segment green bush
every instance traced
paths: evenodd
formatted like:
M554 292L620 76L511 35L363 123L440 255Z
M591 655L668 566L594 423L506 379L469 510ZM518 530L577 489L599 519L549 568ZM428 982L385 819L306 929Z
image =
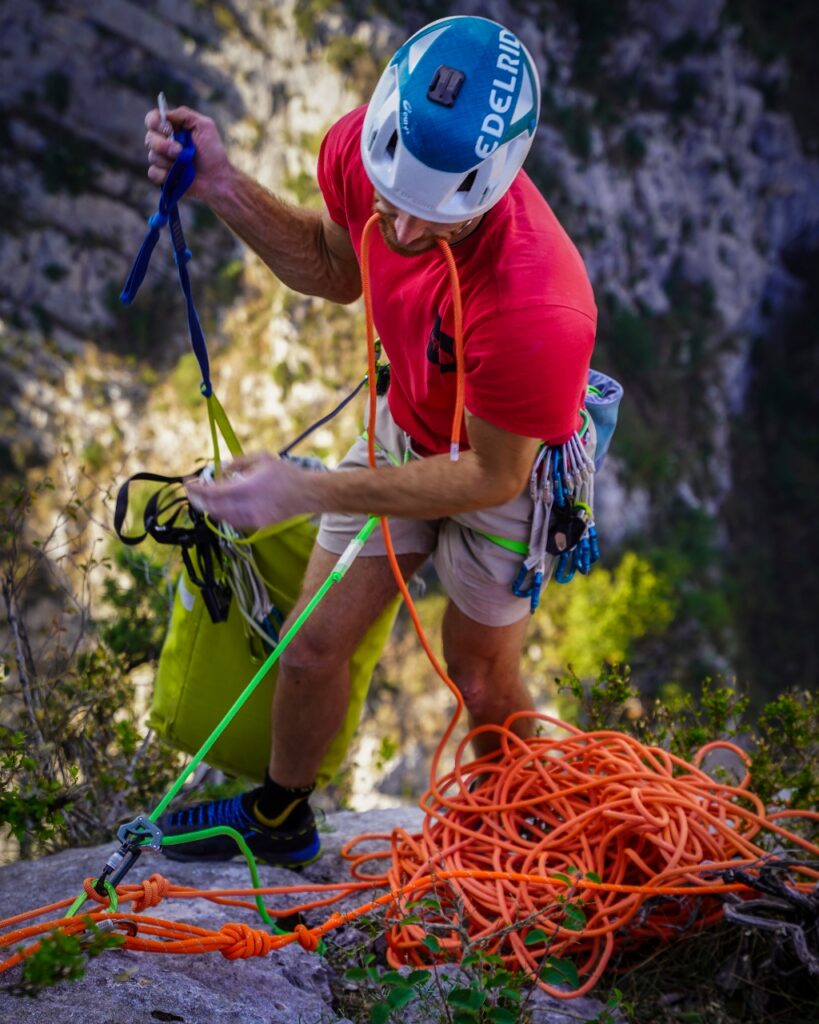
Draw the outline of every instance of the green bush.
M635 641L649 634L661 634L673 619L676 607L673 593L668 579L655 571L647 560L632 552L626 552L617 566L612 571L598 566L588 577L575 580L569 588L555 588L551 595L551 613L558 632L555 655L557 664L570 664L579 675L587 677L598 673L601 664L622 663L629 655Z
M34 507L52 485L47 481L33 488L17 486L0 499L0 607L8 639L0 653L0 700L4 724L0 730L0 829L17 840L21 857L31 857L69 845L99 842L112 838L117 822L142 811L172 780L178 756L142 734L132 675L135 668L156 662L167 617L168 599L156 585L156 571L143 560L121 560L118 573L112 560L82 553L87 543L88 502L75 493L44 537L32 536L28 526ZM54 607L45 641L35 622L40 601ZM102 585L102 597L92 611L92 595Z

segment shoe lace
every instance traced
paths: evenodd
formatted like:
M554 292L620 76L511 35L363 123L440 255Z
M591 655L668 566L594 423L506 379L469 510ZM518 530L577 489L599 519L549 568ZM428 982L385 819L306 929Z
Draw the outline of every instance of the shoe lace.
M254 824L244 809L241 794L237 796L198 804L175 813L170 822L173 826L190 828L195 827L205 828L219 826L233 827L239 831L243 831Z

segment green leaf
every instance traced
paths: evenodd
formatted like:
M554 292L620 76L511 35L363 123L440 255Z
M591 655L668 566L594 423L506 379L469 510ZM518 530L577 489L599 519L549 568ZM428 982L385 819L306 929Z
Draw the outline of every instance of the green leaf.
M425 937L422 941L422 944L427 948L434 953L440 953L440 944L438 939L434 936L430 935Z
M486 988L491 989L500 988L513 982L514 980L512 973L505 969L499 969L487 978L484 983Z
M568 929L578 931L582 930L586 924L586 916L582 908L577 905L572 903L567 903L565 910L565 914L563 926Z
M572 961L549 957L540 968L538 977L546 983L552 985L566 985L574 989L578 988L580 984L576 966Z
M414 914L410 914L397 922L398 926L405 926L411 924L416 924L421 923L421 919L418 915Z
M496 1006L489 1010L488 1015L488 1019L494 1024L517 1024L518 1018L516 1014L509 1010L502 1007Z
M524 940L524 945L528 947L543 943L547 940L547 935L541 928L534 928L526 936Z
M370 1012L370 1016L371 1024L386 1024L389 1018L391 1011L390 1007L386 1003L380 1002L373 1005Z
M453 1024L479 1024L480 1018L479 1012L470 1010L456 1009L455 1010L452 1017Z
M393 969L385 972L381 977L381 983L390 986L397 984L401 985L405 984L405 978L401 975L399 971Z
M481 1008L487 997L487 993L475 988L454 987L447 995L447 1002L451 1005L462 1009L475 1011Z
M432 977L432 972L425 969L415 969L405 979L407 983L417 987L429 981Z
M588 880L598 884L602 883L601 877L595 872L586 872L585 878Z
M390 992L387 998L387 1004L392 1009L398 1009L405 1006L415 998L416 994L415 990L411 987L405 985L403 986L395 986Z
M567 874L556 872L552 873L552 877L556 878L562 881L567 884L571 884L571 881Z
M368 973L366 969L361 967L353 967L344 972L343 979L349 981L362 981L367 979Z
M503 958L498 954L483 954L483 964L502 967L504 964Z
M521 999L521 992L519 988L505 987L498 994L501 999L514 1005L520 1004Z

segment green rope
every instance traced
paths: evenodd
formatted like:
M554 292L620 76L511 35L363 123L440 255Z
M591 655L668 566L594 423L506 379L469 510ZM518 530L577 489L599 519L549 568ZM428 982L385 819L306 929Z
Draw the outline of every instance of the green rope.
M234 840L247 861L254 889L260 889L261 887L256 861L243 836L236 830L227 826L216 826L180 836L163 837L161 845L180 845L202 839L207 839L217 835L224 835ZM257 894L255 900L258 912L263 921L272 928L276 934L284 934L283 930L279 929L268 913L261 896Z

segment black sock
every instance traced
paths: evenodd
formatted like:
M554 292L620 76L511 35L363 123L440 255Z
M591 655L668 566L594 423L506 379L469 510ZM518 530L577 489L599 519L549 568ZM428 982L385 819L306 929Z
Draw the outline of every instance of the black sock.
M246 811L268 827L280 827L293 818L300 818L307 809L307 801L316 785L292 788L281 786L266 773L263 785L245 794L243 800Z

